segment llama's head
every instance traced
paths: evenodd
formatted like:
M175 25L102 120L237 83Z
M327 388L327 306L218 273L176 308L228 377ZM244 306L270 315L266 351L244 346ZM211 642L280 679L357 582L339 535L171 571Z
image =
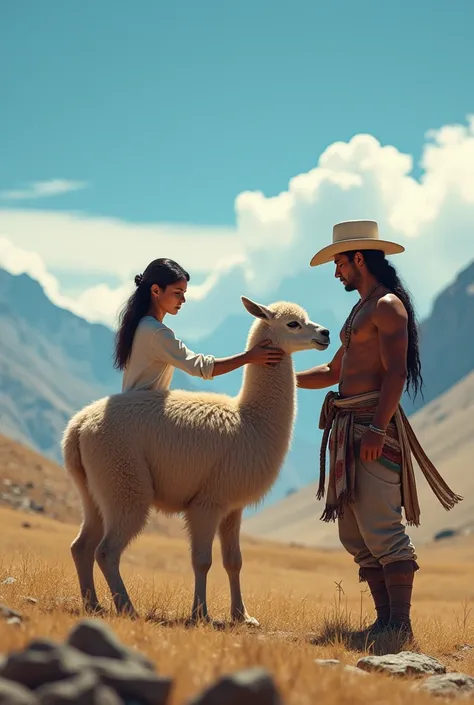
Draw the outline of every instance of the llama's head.
M286 353L290 353L312 349L325 350L330 344L329 330L310 320L308 315L302 307L294 303L285 301L274 303L268 306L257 303L244 296L240 296L243 304L249 313L257 318L258 322L254 325L251 335L254 343L259 339L269 338Z

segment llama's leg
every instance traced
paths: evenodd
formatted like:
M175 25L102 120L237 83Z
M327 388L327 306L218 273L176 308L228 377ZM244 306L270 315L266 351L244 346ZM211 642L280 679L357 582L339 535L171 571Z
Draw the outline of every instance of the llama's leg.
M212 546L221 515L219 511L213 508L193 506L186 511L186 519L191 545L191 553L195 582L194 596L191 620L195 621L202 619L206 621L210 621L207 608L207 576L212 564Z
M103 535L103 523L99 512L88 492L82 491L83 511L83 521L78 535L71 545L71 553L75 564L78 577L81 595L84 607L87 612L102 612L103 608L99 604L95 588L93 575L94 559L95 550Z
M223 565L228 575L229 581L231 600L231 620L241 622L254 626L259 626L259 622L248 614L242 597L240 581L240 574L242 566L242 558L240 546L240 528L241 524L242 510L235 510L223 519L219 527Z
M132 507L116 505L110 508L110 513L104 514L105 533L95 552L96 559L109 587L118 614L125 614L134 618L138 616L128 594L120 572L120 559L123 552L128 545L142 530L146 522L148 514L148 506L139 506L135 500ZM125 495L124 500L128 499Z

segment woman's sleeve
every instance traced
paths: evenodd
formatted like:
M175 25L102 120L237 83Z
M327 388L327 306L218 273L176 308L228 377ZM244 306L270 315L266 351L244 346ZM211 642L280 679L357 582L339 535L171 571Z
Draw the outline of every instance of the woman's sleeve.
M214 363L215 359L213 355L205 355L200 353L196 353L186 347L186 346L181 340L177 339L171 329L164 328L154 332L153 336L152 355L182 370L190 375L209 380L213 378Z

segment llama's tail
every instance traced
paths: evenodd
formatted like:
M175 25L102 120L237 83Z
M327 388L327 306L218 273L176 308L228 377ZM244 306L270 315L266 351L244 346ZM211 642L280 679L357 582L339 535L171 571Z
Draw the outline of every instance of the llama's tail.
M64 461L65 468L72 478L80 494L84 498L89 496L86 473L82 460L80 448L80 435L83 419L82 415L76 414L69 422L64 431L61 444L61 448Z

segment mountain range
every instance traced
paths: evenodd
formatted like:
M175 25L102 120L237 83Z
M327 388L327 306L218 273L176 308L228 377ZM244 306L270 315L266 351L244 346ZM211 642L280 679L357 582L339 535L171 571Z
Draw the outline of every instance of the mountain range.
M112 366L114 331L101 324L92 324L67 310L57 307L48 299L39 283L25 274L14 275L0 268L0 432L33 448L52 460L61 462L60 445L61 434L70 415L85 404L104 395L121 391L120 373ZM407 413L412 413L447 390L474 369L474 261L436 297L430 316L421 322L420 333L422 366L425 383L424 395L413 402L405 394L402 402ZM279 480L267 500L267 504L276 501L317 479L320 433L318 428L319 410L327 390L298 390L298 413L293 442ZM224 356L244 350L251 319L244 309L242 315L230 317L209 336L199 340L183 340L193 349ZM307 352L294 355L295 368L300 370L323 362L337 350L339 330L352 304L338 291L336 304L341 320L336 319L333 299L331 309L316 300L311 307L301 301L311 318L331 329L332 343L328 353ZM216 390L226 394L235 394L241 385L242 369L208 382L193 378L176 369L172 388ZM273 299L291 299L292 281L290 277L284 281Z

